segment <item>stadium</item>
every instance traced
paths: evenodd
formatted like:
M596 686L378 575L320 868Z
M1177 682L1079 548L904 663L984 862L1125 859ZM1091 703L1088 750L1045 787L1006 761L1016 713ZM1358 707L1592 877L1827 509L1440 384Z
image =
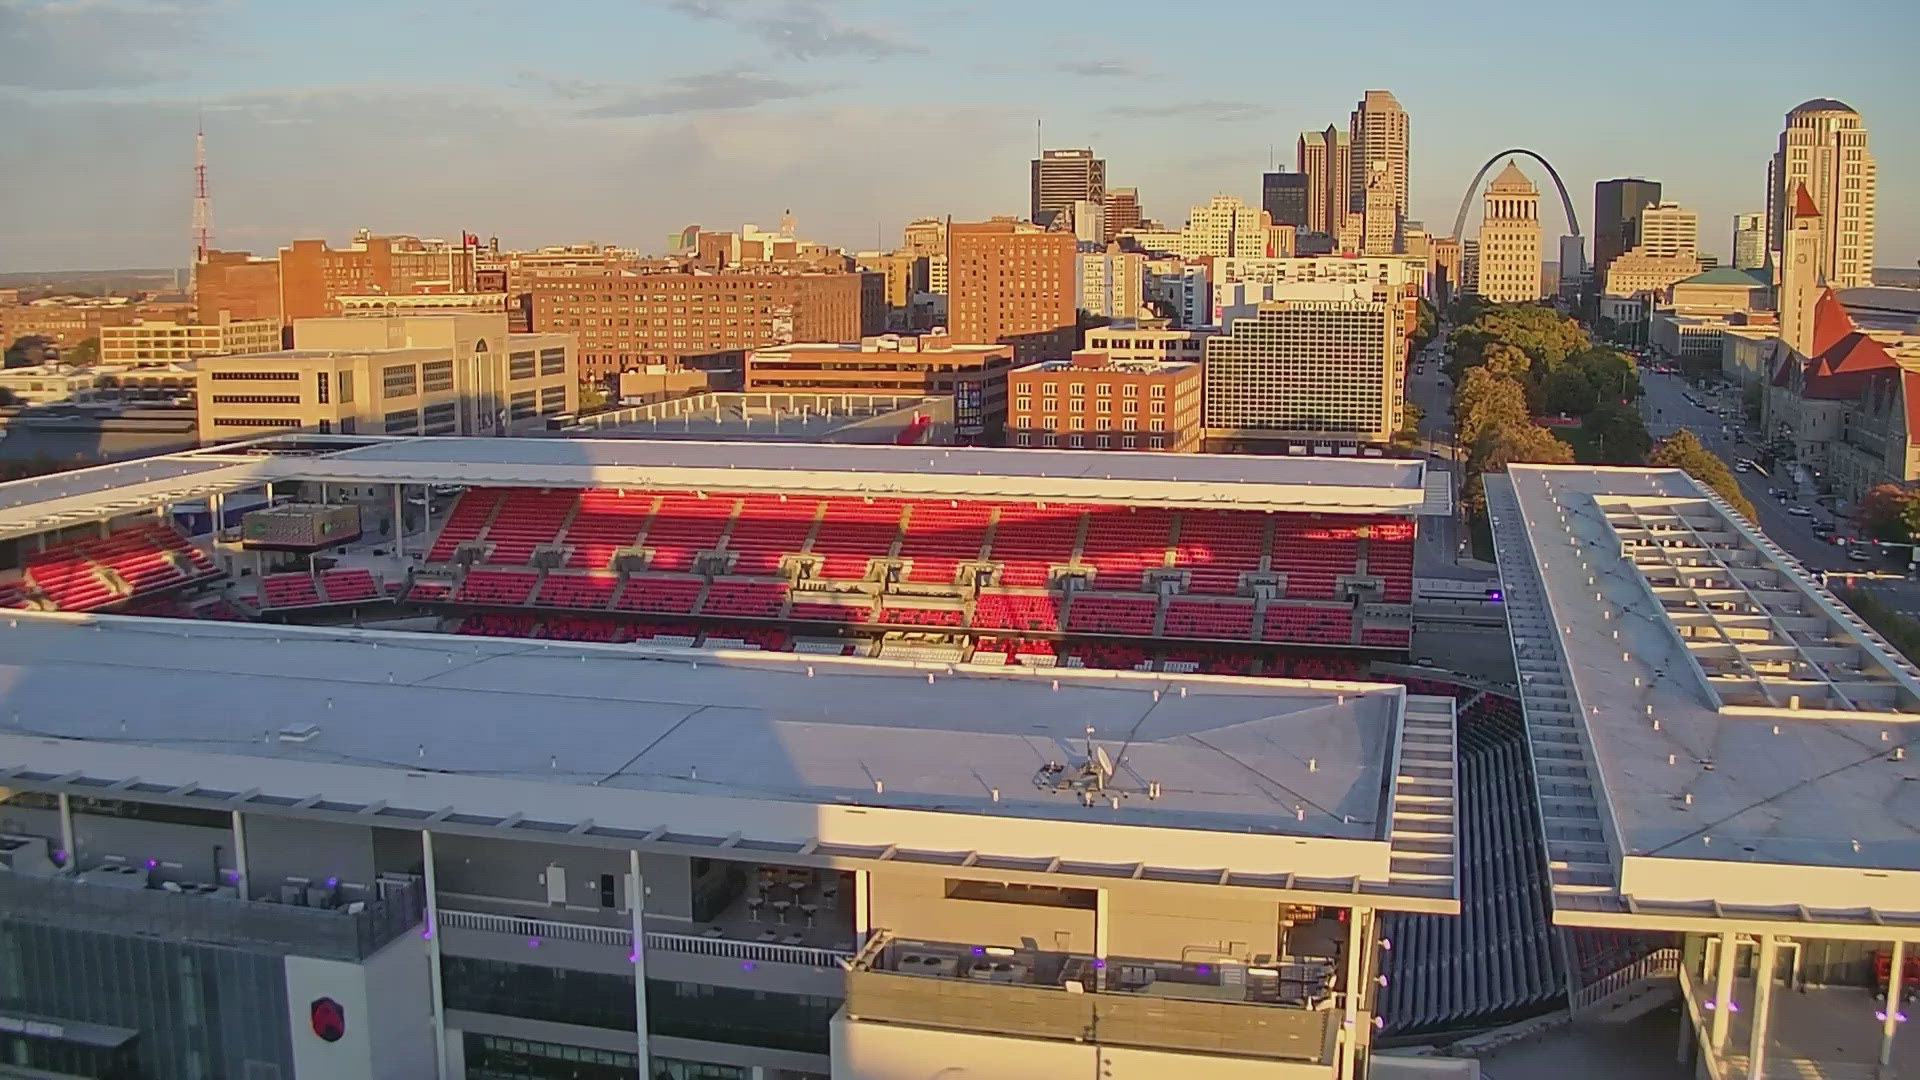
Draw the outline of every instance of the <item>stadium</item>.
M8 836L14 934L178 934L276 964L261 1002L299 1015L278 1045L200 1051L266 1076L902 1077L930 1059L995 1075L1401 1076L1394 1045L1437 1043L1549 1013L1608 1023L1678 1000L1684 1054L1709 1076L1875 1076L1916 1052L1900 1026L1920 930L1919 771L1906 753L1920 689L1914 669L1722 503L1677 472L1519 466L1487 486L1518 687L1410 666L1419 519L1451 512L1450 479L1411 461L559 439L383 439L300 436L127 462L0 485L0 605L9 606L0 715L0 831ZM187 1075L170 1016L86 1016L88 997L0 1000L43 1027L31 1050L48 1060L137 1061L153 1075ZM369 1020L328 1041L303 1015L316 993Z

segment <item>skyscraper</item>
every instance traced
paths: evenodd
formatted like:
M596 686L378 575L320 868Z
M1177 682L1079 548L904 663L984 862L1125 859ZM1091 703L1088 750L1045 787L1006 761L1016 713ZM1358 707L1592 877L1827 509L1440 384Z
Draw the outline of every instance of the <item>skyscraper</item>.
M1779 250L1795 216L1791 203L1794 186L1803 184L1821 216L1823 233L1818 265L1828 284L1838 288L1871 286L1875 224L1876 166L1868 147L1868 133L1858 112L1843 103L1829 99L1813 99L1790 110L1769 170L1768 199L1768 249Z
M1090 149L1043 150L1041 157L1031 160L1031 221L1044 227L1050 225L1057 214L1070 211L1076 201L1105 202L1105 160L1094 156Z
M1112 188L1107 191L1103 210L1105 216L1103 233L1108 238L1115 238L1124 230L1138 227L1143 222L1137 187L1120 188Z
M1390 171L1383 163L1375 162L1365 192L1363 207L1363 233L1361 252L1367 255L1389 255L1399 250L1401 235L1401 214L1397 207Z
M1489 186L1485 195L1485 210L1479 238L1478 294L1492 302L1531 302L1541 297L1541 231L1538 211L1539 195L1537 188L1511 160Z
M1269 215L1274 224L1291 225L1301 229L1308 228L1308 178L1304 173L1279 171L1262 174L1262 207Z
M1695 257L1698 250L1698 223L1696 213L1672 202L1661 202L1640 210L1632 248L1644 255L1664 257Z
M949 323L954 341L970 344L1014 344L1018 362L1067 357L1076 344L1076 241L1071 233L1052 232L1006 217L978 223L953 223L949 228Z
M1732 266L1736 269L1754 269L1764 267L1766 263L1767 242L1766 237L1766 217L1764 213L1744 213L1734 215L1732 249Z
M1222 194L1214 196L1209 202L1191 207L1188 224L1183 231L1185 242L1183 254L1191 258L1224 257L1256 257L1266 254L1268 223L1261 210L1249 206L1236 197Z
M1342 229L1351 204L1350 191L1352 168L1351 140L1348 133L1331 124L1324 132L1315 131L1303 132L1298 141L1297 170L1307 177L1307 230L1332 236Z
M1636 178L1621 178L1598 182L1595 187L1595 206L1593 218L1593 252L1592 269L1596 281L1604 282L1607 269L1613 260L1628 250L1637 242L1638 216L1641 210L1660 201L1661 187L1659 182Z
M1409 117L1391 92L1384 90L1367 90L1350 116L1350 136L1353 161L1349 178L1349 208L1364 213L1367 194L1376 169L1384 171L1393 197L1393 211L1404 218L1408 208Z

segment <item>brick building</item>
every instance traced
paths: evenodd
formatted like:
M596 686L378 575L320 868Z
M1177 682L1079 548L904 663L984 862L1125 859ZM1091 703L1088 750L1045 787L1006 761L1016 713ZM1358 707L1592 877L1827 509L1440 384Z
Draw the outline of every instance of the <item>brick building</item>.
M478 249L405 235L378 236L362 231L348 247L336 249L319 239L298 240L280 251L281 314L284 322L339 314L338 296L376 293L461 292L472 286Z
M279 260L258 258L248 252L209 250L205 259L194 267L194 300L196 321L205 324L216 324L223 314L235 321L269 320L283 326L281 299L280 266Z
M582 378L596 380L646 364L705 368L734 366L750 350L790 342L852 342L885 329L885 278L883 274L743 272L717 273L654 273L578 268L562 273L534 275L530 281L533 332L574 334L579 342Z
M949 228L949 328L957 341L1012 344L1019 362L1066 358L1077 344L1076 240L1071 233L1047 232L1010 218L998 218L985 222L952 224Z
M838 395L878 394L953 398L956 434L966 441L997 441L1007 413L1007 378L1014 362L1013 349L1005 345L955 344L949 335L888 335L846 344L791 344L756 350L747 356L743 389L748 392Z
M1196 452L1201 446L1202 364L1185 362L1163 363L1118 361L1101 352L1086 350L1074 352L1069 360L1046 361L1018 368L1009 375L1008 445L1020 447Z
M130 325L141 315L140 310L131 303L88 302L66 303L41 301L36 303L0 308L0 336L6 345L25 337L41 337L49 340L61 349L72 349L87 340L98 338L105 327Z

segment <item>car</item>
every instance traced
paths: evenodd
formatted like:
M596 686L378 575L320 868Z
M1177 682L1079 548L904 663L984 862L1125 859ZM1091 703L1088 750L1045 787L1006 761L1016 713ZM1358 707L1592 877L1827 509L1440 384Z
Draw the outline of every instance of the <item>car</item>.
M1855 549L1849 552L1847 557L1850 561L1859 563L1871 561L1871 557L1866 551Z
M1735 464L1735 471L1742 473L1747 473L1752 471L1752 465L1748 462L1743 461Z
M1812 510L1806 506L1796 505L1787 508L1786 512L1790 515L1798 517L1810 517L1812 514Z
M1812 530L1817 536L1826 537L1830 537L1837 531L1835 526L1829 523L1822 522L1813 525Z
M1415 662L1417 666L1426 667L1433 667L1437 665L1432 657L1423 656L1418 658Z

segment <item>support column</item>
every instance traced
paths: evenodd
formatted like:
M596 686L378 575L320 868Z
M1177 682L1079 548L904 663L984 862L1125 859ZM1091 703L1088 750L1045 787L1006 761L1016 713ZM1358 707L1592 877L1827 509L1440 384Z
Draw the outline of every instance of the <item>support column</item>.
M242 813L238 809L231 812L231 826L234 846L236 879L234 883L238 897L243 900L250 900L249 875L247 851Z
M216 545L222 532L224 512L224 498L222 493L216 492L208 495L207 504L209 509L211 530L210 537L210 543Z
M630 863L628 904L630 911L633 944L631 958L634 976L634 1002L636 1013L636 1046L641 1077L651 1076L646 1000L646 967L643 919L646 893L638 849L629 849Z
M856 950L863 948L871 932L870 917L870 871L857 870L853 872L853 911L855 946Z
M1093 947L1095 959L1102 963L1106 960L1109 936L1109 890L1102 888L1096 890L1093 929Z
M394 543L394 552L397 557L404 558L405 553L403 484L395 483L392 487L392 505L393 509L392 532Z
M1753 1012L1751 1017L1748 1051L1749 1063L1748 1080L1761 1080L1765 1075L1773 978L1774 969L1777 963L1778 937L1769 933L1761 936L1756 960L1755 981L1756 985Z
M1712 1052L1717 1057L1724 1053L1730 1025L1732 986L1738 948L1736 935L1730 931L1720 935L1711 1027Z
M1358 1028L1358 1015L1362 989L1363 952L1366 947L1363 937L1367 936L1365 923L1366 909L1355 907L1349 912L1347 937L1344 946L1345 976L1342 1019L1339 1041L1339 1067L1336 1080L1355 1080L1359 1045L1363 1035Z
M437 924L437 900L435 862L431 830L422 830L424 906L424 920L423 935L428 943L431 992L431 1009L435 1055L435 1075L438 1080L448 1080L445 1013L442 977L442 953Z
M1882 1072L1891 1075L1889 1070L1894 1039L1898 1029L1902 987L1907 948L1906 941L1894 941L1892 948L1887 994L1883 1006L1885 1016L1880 1050L1878 1061Z
M61 841L65 860L61 870L66 873L77 873L79 861L75 837L70 797L67 793L62 792L57 795L59 821L61 832Z

